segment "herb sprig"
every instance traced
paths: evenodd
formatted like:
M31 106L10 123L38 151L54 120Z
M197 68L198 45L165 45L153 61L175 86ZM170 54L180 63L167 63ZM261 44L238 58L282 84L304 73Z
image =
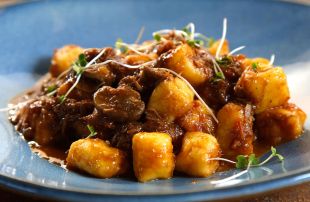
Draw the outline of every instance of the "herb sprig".
M115 43L115 48L119 50L120 50L120 52L124 54L127 53L128 49L128 47L124 45L123 40L120 38L119 37Z
M87 62L85 54L80 54L77 60L72 66L72 68L76 73L78 75L83 73L86 65L87 65Z
M161 40L161 36L157 33L156 32L153 36L153 39L158 42Z
M253 62L251 65L253 71L254 70L256 72L258 68L258 63L257 62Z
M88 129L90 133L87 137L88 138L89 138L93 137L97 135L97 133L94 128L93 126L89 125L87 125L87 129Z
M276 148L272 147L271 148L271 153L264 161L260 162L260 159L253 154L252 154L248 156L242 155L238 155L237 157L236 168L241 169L246 169L250 164L250 167L258 167L263 165L267 163L273 158L275 157L279 159L277 160L283 161L284 159L285 158L281 155L277 153Z
M221 80L224 80L225 78L223 72L218 71L217 73L216 71L213 78L211 78L211 83L215 83Z
M259 167L264 165L274 158L278 158L278 160L282 162L284 161L284 157L280 154L277 153L276 148L272 147L271 148L271 153L265 160L261 161L260 158L256 157L255 154L252 154L248 156L246 155L239 155L236 157L236 161L228 160L230 159L220 158L212 158L208 160L218 160L228 162L234 164L237 169L243 169L245 170L234 175L217 181L213 181L210 183L215 184L216 184L228 181L232 179L234 179L248 172L248 170L252 167Z

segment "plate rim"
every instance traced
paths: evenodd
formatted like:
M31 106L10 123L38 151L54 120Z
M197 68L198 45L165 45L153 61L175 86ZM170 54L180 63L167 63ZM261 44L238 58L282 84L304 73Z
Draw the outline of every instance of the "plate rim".
M55 187L35 182L32 182L0 173L0 186L27 194L34 194L41 197L45 197L48 196L55 199L65 199L69 200L76 199L80 196L91 196L97 198L113 199L115 197L131 200L137 197L141 197L145 199L149 197L159 199L169 196L178 197L183 200L187 199L196 200L221 200L229 198L235 198L240 196L245 197L250 195L263 193L267 191L275 190L308 182L310 182L310 166L308 166L288 173L282 173L267 179L259 179L254 182L249 182L237 185L217 188L214 190L210 189L205 191L200 190L186 191L174 191L170 193L149 193L145 192L140 194L136 193L108 193L79 189ZM55 3L57 1L37 0L32 0L28 1L23 1L16 4L0 8L0 11L9 12L12 10L21 9L25 6L31 6L38 3L42 3L51 2ZM310 7L310 5L302 2L296 2L293 0L263 0L275 3L298 5L302 7ZM221 193L221 195L216 195L216 193ZM261 185L263 186L256 187L254 186ZM72 195L67 195L69 193Z

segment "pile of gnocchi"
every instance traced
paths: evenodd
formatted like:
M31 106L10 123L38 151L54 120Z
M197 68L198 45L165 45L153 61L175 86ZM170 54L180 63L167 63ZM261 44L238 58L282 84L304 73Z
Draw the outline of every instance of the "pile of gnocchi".
M224 38L214 41L207 37L193 32L193 23L181 30L161 30L153 33L154 39L137 44L128 44L118 40L115 47L85 49L75 45L67 45L56 50L52 58L50 71L40 84L40 91L33 91L27 103L20 108L15 109L15 113L10 119L27 140L35 141L42 146L47 145L51 146L64 145L68 148L66 164L69 169L77 169L99 178L109 178L133 174L139 182L146 182L157 179L168 179L179 173L194 177L207 177L218 171L222 164L219 159L235 160L238 155L248 156L256 152L260 144L275 146L299 137L303 132L306 115L299 107L289 101L290 97L286 76L282 68L273 65L273 61L263 58L248 58L242 54L236 54L241 48L230 51L229 42Z

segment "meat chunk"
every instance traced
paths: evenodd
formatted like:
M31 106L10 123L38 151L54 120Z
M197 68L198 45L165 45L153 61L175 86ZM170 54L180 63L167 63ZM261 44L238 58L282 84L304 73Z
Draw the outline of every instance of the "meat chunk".
M253 153L253 146L254 136L252 126L253 128L253 114L252 107L249 105L244 106L232 103L228 103L219 111L217 117L219 122L218 127L216 133L216 137L219 143L222 150L223 154L226 158L229 158L234 160L237 155L248 155Z
M199 89L199 93L207 104L211 107L217 111L218 110L228 103L231 98L231 93L232 87L230 83L226 80L222 79L214 82L208 82L203 86Z
M115 129L116 132L111 141L111 143L113 146L129 153L131 153L132 145L132 138L134 134L141 132L143 128L143 124L138 122L132 122L125 124L121 124L117 126L116 131Z
M185 129L185 131L190 132L204 132L210 134L214 134L215 132L215 128L216 124L213 119L211 115L206 108L200 101L196 100L195 100L191 109L185 114L180 118L179 118L177 122L179 123L181 127Z
M89 115L93 112L94 108L94 106L92 100L84 100L78 101L73 99L67 98L66 101L61 104L56 105L53 109L59 121L58 124L58 128L60 128L60 133L62 137L63 140L72 141L73 141L79 138L84 137L89 133L86 127L87 124L80 118Z
M261 113L256 116L255 124L257 131L258 138L272 145L277 145L287 141L292 140L298 137L302 134L303 130L303 126L305 122L306 118L306 114L299 108L294 104L288 103L281 106L268 109Z
M27 140L33 140L42 145L47 145L52 144L56 142L60 139L60 132L58 128L58 123L57 114L53 111L53 107L56 103L55 99L45 96L39 98L29 102L24 106L20 109L18 109L15 116L11 117L11 121L16 125L17 130L21 132Z
M164 41L160 43L157 45L155 50L158 56L159 55L160 55L167 52L168 51L174 48L175 48L175 44L172 41L168 40L166 41Z
M143 131L150 132L161 132L169 134L171 136L173 145L174 147L174 152L177 153L179 151L184 133L181 127L173 122L171 122L162 117L157 113L153 110L147 110L146 113L146 121L143 126Z
M98 57L97 63L104 62L104 61L117 58L115 50L111 47L106 47L105 50L104 54L99 58ZM85 56L87 61L90 61L98 55L103 49L97 48L89 48L91 49L86 49L84 52Z
M138 82L139 84L142 88L141 94L144 101L147 103L151 94L156 86L161 82L166 79L172 76L171 75L171 74L166 71L155 69L157 68L145 67L141 73L141 75L139 78Z
M107 117L102 114L99 110L95 109L94 110L90 115L89 115L82 117L81 120L83 120L85 124L83 125L86 130L86 124L93 126L97 134L96 136L104 140L111 140L115 133L117 127L117 123L116 123ZM84 133L84 135L80 137L82 138L86 138L85 134L89 134L89 132L87 128L87 133Z
M118 85L121 86L128 86L132 88L134 90L139 91L137 92L142 92L143 88L139 82L139 77L138 75L134 75L132 76L127 76L121 79Z
M102 86L106 85L111 86L114 81L116 76L113 74L107 65L100 65L102 66L97 66L86 68L83 74L83 78L84 77L94 80L98 81Z
M104 86L97 91L94 95L94 101L96 108L102 112L106 116L113 120L118 122L135 121L139 120L141 116L144 111L145 106L143 101L142 101L139 93L131 88L126 86L122 86L115 88L108 86Z

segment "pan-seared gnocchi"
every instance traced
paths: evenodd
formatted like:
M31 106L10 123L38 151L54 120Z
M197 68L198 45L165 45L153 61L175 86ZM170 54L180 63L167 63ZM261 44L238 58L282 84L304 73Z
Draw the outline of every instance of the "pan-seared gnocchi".
M116 148L114 148L109 145L104 141L100 139L92 139L89 138L85 139L81 139L71 144L68 154L67 159L66 159L68 167L76 168L92 175L102 178L109 178L123 174L128 170L128 164L126 154L122 151Z
M175 165L175 161L174 157L173 150L172 140L169 134L156 132L150 133L145 132L141 132L134 135L132 140L133 160L133 166L135 175L140 182L144 182L156 179L167 179L172 177Z
M275 107L284 104L289 100L290 96L287 81L283 69L279 67L271 68L259 71L256 71L251 69L243 72L237 83L235 87L236 94L240 96L250 100L256 107L255 109L255 113L260 113L269 108Z
M216 171L219 166L219 162L214 158L219 158L221 155L220 145L218 144L217 139L213 136L209 134L201 132L187 132L184 137L180 153L176 156L176 170L183 173L196 177L207 177L211 175L216 172Z
M270 60L259 57L249 58L241 52L242 46L230 51L229 43L225 36L225 28L220 40L213 42L212 38L195 32L195 26L191 23L182 29L162 30L153 33L153 39L140 43L142 29L136 43L126 43L118 40L114 47L94 48L84 49L75 45L67 45L56 50L53 55L49 73L29 91L19 99L21 103L9 108L9 119L24 136L27 141L35 141L40 145L38 149L46 147L56 149L60 147L69 152L59 151L67 158L60 159L68 168L78 170L99 178L124 177L134 177L137 181L145 183L157 179L168 179L174 176L208 177L216 172L228 169L228 165L241 169L257 165L262 151L267 152L266 147L275 146L299 137L303 132L307 114L291 102L286 76L283 69L273 65L275 57L272 56Z
M75 62L80 54L83 53L83 49L81 47L74 45L67 45L63 47L54 51L53 57L51 61L50 74L51 72L52 76L56 77L62 73L63 72L69 69L73 62L74 63Z
M152 109L159 113L159 114L167 117L167 119L172 121L186 113L192 106L194 99L194 95L193 91L189 88L185 82L178 78L168 78L160 83L154 90L150 97L148 104L148 109Z

